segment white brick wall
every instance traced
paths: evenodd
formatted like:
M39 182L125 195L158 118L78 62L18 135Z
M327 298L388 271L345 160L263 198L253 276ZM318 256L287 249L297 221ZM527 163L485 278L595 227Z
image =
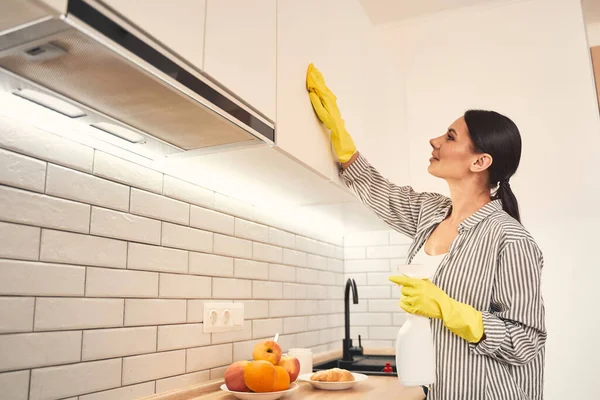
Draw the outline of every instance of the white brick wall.
M227 256L245 258L252 258L252 243L251 241L228 236L219 234L214 234L214 253Z
M130 400L148 396L154 394L155 383L152 381L145 383L123 387L105 391L97 392L89 395L79 396L79 400Z
M220 212L200 207L191 206L190 223L191 226L205 230L221 233L228 235L233 236L234 232L234 217Z
M2 388L2 393L6 398L16 400L27 400L29 392L30 370L23 370L21 371L4 373L0 373L0 388Z
M121 328L113 329L103 329L84 331L83 335L82 352L82 360L85 361L140 354L150 353L156 351L157 335L157 328L153 326L151 327Z
M177 389L184 388L184 387L194 385L205 382L211 379L210 372L209 370L202 371L188 374L180 375L174 377L162 379L156 381L156 392L160 393Z
M62 265L47 264L36 262L31 262L7 260L0 260L0 295L32 295L55 296L83 296L84 292L85 268L81 267Z
M200 324L186 324L178 325L158 326L158 351L162 351L186 348L203 346L211 344L211 334L203 333L203 324L199 323Z
M253 245L253 257L258 260L274 263L283 263L283 252L282 248L275 246L255 242Z
M249 358L255 343L279 332L282 348L306 346L317 352L340 347L343 333L343 246L323 242L283 229L290 224L257 212L249 205L192 184L37 129L27 128L0 117L0 355L0 395L15 400L127 400L222 377L226 366L234 360ZM245 324L241 331L207 334L203 333L203 303L213 300L245 303ZM400 313L389 313L393 323L401 322Z
M164 298L211 298L211 278L201 276L197 276L161 273L160 278L160 282L159 297Z
M0 183L7 185L30 190L39 192L43 192L45 185L46 163L35 159L8 151L0 149Z
M189 254L189 273L199 275L217 276L230 277L234 275L234 258L211 254L191 252Z
M30 394L29 400L47 400L58 399L117 387L121 385L122 368L122 362L120 358L100 361L87 362L62 366L37 369L32 370Z
M187 349L187 354L186 371L190 372L228 365L232 362L232 343L219 345L209 346Z
M42 261L72 264L90 265L97 266L117 268L125 268L127 260L127 242L107 238L43 229L42 228L41 243L41 251L40 258Z
M0 297L0 333L28 332L33 330L33 319L35 299L31 297Z
M276 264L269 264L269 278L271 281L296 282L296 268L291 266L282 265Z
M33 157L46 161L66 166L78 170L91 173L94 157L94 149L80 144L31 126L25 126L16 121L0 115L0 147Z
M36 302L34 325L34 330L38 331L55 330L63 330L94 328L117 327L123 325L123 320L124 300L120 299L93 299L71 298L38 298Z
M395 231L379 231L354 233L344 237L344 281L349 278L354 279L357 285L359 304L351 304L351 336L356 344L359 335L361 336L363 347L380 348L395 348L395 339L399 329L405 321L406 315L398 305L400 294L396 287L388 278L393 275L398 273L398 266L403 265L406 261L405 257L411 242L409 238Z
M120 270L88 267L86 278L86 288L85 293L86 297L143 297L153 298L157 297L159 286L159 274L154 272Z
M123 358L123 384L127 385L181 374L185 372L185 363L186 357L185 350L176 350L178 351L164 352Z
M244 303L244 312L247 319L258 319L267 318L269 315L269 301L265 300L239 300L235 301Z
M4 221L37 226L53 228L77 232L89 233L90 225L90 206L85 204L70 201L31 192L19 189L10 188L5 186L0 186L0 219Z
M0 335L0 341L0 372L21 369L78 362L81 357L81 331L67 331L65 332L52 332L21 334L16 334Z
M163 195L195 205L208 208L213 208L214 202L214 192L171 176L165 175L164 178Z
M127 269L133 269L157 271L176 272L183 273L187 272L188 266L188 252L180 250L163 247L146 245L135 243L129 243L127 258Z
M96 151L94 159L94 175L100 176L108 179L135 187L158 193L162 193L163 175L157 172L144 167L100 151Z
M307 254L303 252L289 249L284 249L283 254L283 263L288 265L292 265L302 267L307 267Z
M127 211L129 208L130 187L84 173L52 164L49 164L46 185L46 194L54 196L123 211Z
M214 344L228 343L248 340L252 338L252 321L246 319L242 330L227 332L213 333L211 341L213 345Z
M12 259L37 260L39 256L41 228L0 222L0 257Z
M213 248L213 233L193 228L190 228L169 223L163 222L162 227L162 245L164 246L203 252L211 252Z
M187 305L186 300L162 300L150 299L146 300L138 299L127 299L125 302L125 313L124 322L125 326L136 326L183 323L186 322L186 309Z
M269 276L269 266L267 263L250 260L236 259L234 263L234 275L236 278L259 279L266 280Z
M270 318L276 317L280 317L291 316L296 315L296 302L293 300L270 300L268 303L268 314Z
M90 234L101 236L110 237L138 242L153 244L160 244L161 236L161 222L157 220L136 216L126 213L119 212L93 206L90 229Z
M279 282L259 281L253 281L252 292L253 294L253 298L270 299L281 299L283 296L283 284Z
M262 338L273 337L276 332L283 332L283 320L279 318L280 319L270 319L254 320L252 330L253 328L253 339Z
M252 298L252 281L239 279L217 278L213 278L212 281L213 282L212 291L213 298L224 299L229 299Z
M236 217L235 222L235 236L246 239L265 243L269 241L269 229L267 226L248 221Z
M134 188L131 188L130 213L134 214L185 225L190 224L190 205L186 203L163 196Z

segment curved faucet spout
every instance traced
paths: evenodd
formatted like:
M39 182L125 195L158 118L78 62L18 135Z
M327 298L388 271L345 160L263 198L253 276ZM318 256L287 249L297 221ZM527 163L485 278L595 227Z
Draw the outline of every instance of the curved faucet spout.
M352 345L352 341L350 338L350 309L349 305L350 289L352 289L352 296L354 304L358 304L359 300L355 280L351 278L349 278L346 283L345 290L344 302L345 322L345 338L343 341L343 361L353 361L353 357L350 353L350 349Z

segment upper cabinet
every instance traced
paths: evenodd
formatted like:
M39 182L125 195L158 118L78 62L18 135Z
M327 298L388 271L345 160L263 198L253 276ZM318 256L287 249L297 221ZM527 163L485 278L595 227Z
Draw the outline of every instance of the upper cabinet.
M337 180L337 167L331 149L329 134L317 118L310 103L305 84L307 66L312 62L323 74L328 85L335 94L348 130L356 140L365 133L365 105L374 100L366 97L370 77L369 70L365 68L365 55L369 53L369 42L373 28L357 0L278 0L277 79L277 146L329 180Z
M276 117L276 58L277 4L276 0L207 0L204 71L225 87L269 118L274 121Z
M145 0L142 5L141 2L128 0L103 0L104 3L166 47L199 69L203 68L204 33L205 23L206 0L179 0L175 2L166 2L162 0Z
M383 67L390 64L380 58L384 51L378 47L373 27L358 0L181 0L169 5L161 0L146 0L143 5L131 0L104 0L105 4L176 54L189 62L234 95L276 124L275 144L278 151L313 171L326 180L339 184L337 161L332 152L329 132L318 119L312 108L305 85L307 67L312 62L322 72L328 85L335 94L348 130L354 139L358 149L376 165L394 171L394 139L397 135L388 129L390 115L400 118L401 105L389 110L390 98L402 98L395 93Z

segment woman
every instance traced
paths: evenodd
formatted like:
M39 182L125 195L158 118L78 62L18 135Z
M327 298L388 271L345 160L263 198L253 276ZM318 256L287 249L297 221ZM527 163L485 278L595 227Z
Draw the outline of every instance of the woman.
M537 400L543 398L544 347L546 339L544 307L540 286L543 261L541 252L532 237L521 225L517 202L508 181L518 168L521 151L521 138L516 125L508 118L492 111L471 110L455 121L445 134L429 141L433 149L428 172L447 181L451 193L450 198L438 194L414 192L411 187L394 185L379 174L357 150L345 128L333 94L327 87L320 72L310 64L307 75L307 86L312 105L322 122L330 129L333 147L342 165L342 178L363 203L394 229L414 239L407 256L410 264L417 255L424 263L436 263L432 281L393 276L390 280L402 286L401 308L407 312L431 318L436 358L436 380L429 390L429 398L437 400Z

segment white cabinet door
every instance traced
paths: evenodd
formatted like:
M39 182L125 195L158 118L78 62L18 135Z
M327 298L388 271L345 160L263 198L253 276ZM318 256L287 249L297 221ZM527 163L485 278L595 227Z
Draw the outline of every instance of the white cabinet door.
M131 0L103 0L103 2L164 46L199 69L203 68L204 31L205 23L206 0L176 0L172 1L154 0L135 1Z
M299 160L328 179L336 180L337 170L327 131L318 120L311 106L305 86L306 68L312 62L322 72L328 85L336 95L348 130L357 138L364 129L366 90L370 72L363 67L362 58L373 28L357 0L278 0L277 75L277 147Z
M62 14L66 14L67 10L67 8L68 0L37 0L38 2L43 3L49 6L52 10L57 11ZM34 3L33 0L32 3Z
M276 0L207 0L205 56L204 71L232 92L272 120L276 118L276 41L277 5Z

